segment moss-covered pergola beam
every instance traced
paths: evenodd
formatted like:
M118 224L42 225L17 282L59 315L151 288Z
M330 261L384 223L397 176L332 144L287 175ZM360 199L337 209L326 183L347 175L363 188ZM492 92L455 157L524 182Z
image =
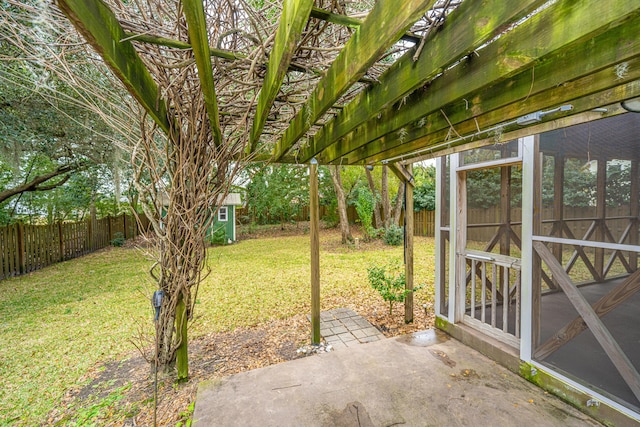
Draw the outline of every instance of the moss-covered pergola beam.
M538 78L535 68L545 63L545 55L569 51L568 45L592 38L614 26L623 25L639 13L640 5L631 8L626 0L613 0L605 3L598 0L575 2L559 2L542 11L478 52L478 56L470 56L466 62L451 69L438 78L427 88L414 92L403 105L390 107L381 114L358 127L335 144L327 148L318 158L323 163L331 162L388 134L400 140L409 141L402 136L408 128L427 119L428 115L456 103L468 106L472 113L479 114L483 111L475 111L470 94L497 85L525 70L530 72L530 85ZM598 46L599 50L621 50L624 46L619 46L617 41L610 41L604 45ZM551 66L561 69L570 65L557 56ZM556 84L567 82L568 78L561 78Z
M280 160L291 148L328 109L337 101L339 97L364 75L374 62L404 34L409 27L414 23L434 4L436 0L404 0L402 8L398 8L396 2L389 1L377 2L361 26L356 30L338 56L333 62L327 71L325 77L321 79L305 104L295 117L274 149L273 156L274 161Z
M311 11L311 17L335 24L345 26L350 28L357 29L363 22L359 19L340 14L333 13L317 7L313 7ZM421 37L411 32L407 32L400 38L403 40L415 43L420 43Z
M618 104L623 100L640 96L640 73L634 73L634 81L629 81L625 83L617 82L613 88L594 93L590 91L589 95L568 101L573 107L569 115L547 116L541 123L525 127L520 126L515 123L501 128L499 133L506 135L499 140L503 142L533 134L586 122L583 118L574 120L570 119L588 113L592 121L610 115L609 111L598 112L593 110L604 105ZM404 147L398 147L349 164L369 164L385 162L389 160L396 162L409 163L421 160L433 158L466 150L476 141L485 140L484 144L475 144L476 147L490 144L497 139L495 133L484 133L474 138L459 139L455 136L448 138L452 141L446 143L448 131L441 131L410 142L416 148L408 150ZM513 106L509 106L502 110L482 116L476 119L481 129L486 129L504 121L498 117L500 113L508 112ZM549 96L543 104L549 105L549 99L557 99L565 96L564 88L558 88L540 95L543 98ZM465 135L473 134L477 128L475 119L460 123L460 129L469 131ZM634 60L634 65L640 66L640 62ZM523 108L519 108L520 115L524 114ZM588 78L579 83L588 83ZM613 109L612 114L618 114ZM550 123L552 126L542 126ZM527 129L532 126L535 130Z
M453 140L499 124L511 121L531 112L563 104L622 85L630 83L639 78L638 56L640 52L640 41L636 36L640 18L635 18L626 25L617 27L593 39L569 46L567 50L552 56L533 69L528 69L509 79L479 91L464 95L466 100L447 105L406 126L403 133L396 132L388 134L345 155L333 162L354 163L373 163L405 154L429 145L447 140ZM625 47L620 49L593 49L599 45L614 42L620 42ZM630 97L634 95L621 92L614 96ZM601 104L608 104L614 101L603 99ZM617 70L628 70L619 76ZM438 92L431 93L434 100ZM464 74L464 66L460 71L460 75ZM560 117L561 113L550 118ZM577 113L575 107L571 114Z
M431 80L449 66L475 50L488 41L510 24L520 19L544 2L544 0L519 0L508 2L501 0L490 0L483 2L471 1L463 3L448 16L443 26L428 37L423 51L417 61L413 60L414 50L409 51L389 68L379 79L379 84L368 87L343 109L339 115L324 126L310 141L309 147L299 153L298 157L302 163L338 141L359 125L375 118L380 111L390 106Z
M192 49L192 45L186 42L150 34L138 34L130 32L125 32L125 35L128 40L151 44L186 50ZM210 55L224 59L231 60L237 60L246 58L246 55L222 49L219 49L209 46Z
M85 39L101 56L117 78L121 80L128 91L142 106L163 131L169 134L171 126L165 102L159 95L158 87L130 41L123 41L127 36L113 12L102 2L98 0L58 0L59 7Z
M272 105L276 98L295 52L303 30L309 18L313 4L313 0L284 0L283 10L275 37L274 44L269 59L263 85L258 98L255 116L250 135L249 153L255 150Z
M222 139L212 67L206 23L203 2L200 0L182 0L182 5L187 23L188 31L197 68L198 74L213 137L214 143L219 146L222 142Z

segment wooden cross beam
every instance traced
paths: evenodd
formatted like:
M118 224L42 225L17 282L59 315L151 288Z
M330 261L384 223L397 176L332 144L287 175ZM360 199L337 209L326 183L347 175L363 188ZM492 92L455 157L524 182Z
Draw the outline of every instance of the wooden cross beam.
M572 259L576 259L575 254L579 255L580 257L591 274L594 280L600 282L605 278L600 275L591 262L591 261L586 253L583 248L577 245L574 245L574 256ZM566 223L565 221L562 226L567 237L573 240L577 240L574 235ZM588 230L582 240L588 240L591 235L591 231L596 227L597 221L592 222L592 227L589 232ZM568 274L576 261L571 262L571 260L567 265L568 266L564 269Z
M534 84L539 84L538 68L546 67L548 73L568 69L575 73L579 73L572 64L562 57L570 56L573 48L568 46L581 43L619 25L628 29L625 40L629 39L631 33L637 34L637 25L631 25L628 21L637 16L640 5L632 9L627 0L616 0L605 5L598 0L589 0L578 4L558 2L531 18L480 51L479 57L470 57L466 62L451 69L442 76L434 80L430 87L410 97L405 104L385 110L382 114L358 127L338 143L325 150L319 160L326 164L388 134L390 139L383 143L393 145L412 140L402 135L421 128L423 132L432 131L431 114L442 115L441 109L451 104L455 105L469 116L480 114L488 110L476 107L476 99L472 98L475 93L483 90L502 99L509 98L505 105L520 99L526 99ZM507 91L499 92L498 87L519 74L528 82L527 90L521 98L513 94L510 85ZM615 49L621 40L604 39L605 44L594 50L591 44L587 58L599 51L621 56L627 55L635 49ZM554 31L551 22L563 21L563 32ZM566 82L571 78L568 72L553 83ZM594 71L589 65L578 76ZM437 123L444 122L448 128L447 121L444 117Z
M130 32L125 32L125 35L128 40L136 41L150 44L159 45L179 49L187 50L192 48L192 44L182 41L158 36L150 34L138 34ZM210 55L224 59L231 60L246 59L246 55L240 53L236 53L228 50L219 49L209 46Z
M637 399L640 400L640 375L602 322L598 315L581 293L575 286L560 264L543 242L538 241L534 241L533 246L537 253L550 269L565 294L614 365Z
M444 25L437 32L432 32L426 43L429 48L424 50L417 61L413 60L414 51L409 51L386 71L379 79L379 83L366 89L344 108L342 112L319 131L310 142L310 147L301 151L299 159L309 159L347 134L361 124L373 118L383 109L388 107L431 80L444 69L464 56L469 54L492 38L511 22L516 21L544 2L539 0L519 0L506 3L501 0L491 0L483 2L464 2L449 15Z
M256 112L251 131L250 138L249 153L255 150L271 107L278 93L299 42L303 30L308 20L313 4L313 0L285 0L279 25L275 37L273 48L271 52L263 85L258 98Z
M406 185L415 186L414 177L410 171L403 165L398 163L393 163L389 165L390 170L395 174L398 179L406 184Z
M434 4L436 0L405 0L400 9L394 1L383 1L377 2L363 23L354 33L327 71L325 77L321 79L305 104L295 117L281 139L277 144L273 152L273 160L278 162L291 148L346 90L352 86L388 48L392 46L409 27L415 22Z
M116 17L106 4L99 0L59 0L58 4L61 10L68 18L85 39L100 55L116 76L124 85L130 94L139 102L152 118L165 133L169 134L171 127L164 100L160 97L158 88L149 71L141 60L131 42L122 40L126 38L124 31Z
M619 285L595 303L592 307L595 313L601 318L619 306L640 290L640 269L629 276ZM539 360L543 360L565 344L587 329L587 325L581 317L578 317L563 327L544 343L535 350L534 357Z
M320 8L313 7L310 15L314 18L335 24L344 26L355 29L359 28L362 23L363 22L359 19L340 14L332 13ZM419 43L422 37L407 31L401 38L403 40L415 43Z
M624 99L640 89L633 82L639 78L638 59L640 52L640 40L635 36L640 19L636 18L591 40L571 45L554 55L542 59L542 63L533 69L528 69L511 78L479 91L465 94L461 100L447 106L438 102L439 94L424 95L442 108L428 114L405 128L405 143L400 143L397 132L382 136L377 142L357 149L341 159L344 163L376 162L407 153L434 143L451 139L451 125L461 135L467 135L517 118L530 112L569 102L574 106L572 114L578 113L581 105L584 111L615 102L617 97ZM616 43L624 43L626 49L593 49L594 44L611 44L614 39ZM630 70L619 78L615 70L620 67ZM446 92L446 85L433 84L440 93ZM465 78L463 68L458 75L462 84ZM323 163L330 163L327 158L322 158ZM521 128L515 122L511 127ZM604 94L609 90L618 87L608 94ZM477 140L491 136L485 135ZM459 144L471 141L467 139ZM466 99L470 102L468 109Z
M203 4L202 0L182 0L182 4L187 23L189 35L201 85L212 132L215 145L222 144L222 136L221 132L212 66Z
M187 50L192 48L191 44L183 41L168 38L150 34L138 34L130 32L125 32L126 39L151 44L165 46L178 49L183 49ZM229 50L221 49L209 46L209 51L211 56L234 61L248 58L246 54L239 52L234 52ZM295 71L305 73L312 73L316 75L323 75L322 71L317 69L289 63L288 71ZM375 83L375 81L365 77L361 77L358 82L370 84ZM266 67L269 63L265 62L260 64ZM335 105L331 107L337 107Z

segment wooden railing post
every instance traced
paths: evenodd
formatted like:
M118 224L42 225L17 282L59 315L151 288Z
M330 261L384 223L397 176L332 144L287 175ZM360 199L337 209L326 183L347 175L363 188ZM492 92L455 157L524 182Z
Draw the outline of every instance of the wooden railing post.
M640 188L639 163L637 160L633 160L631 164L631 170L630 175L631 179L630 202L629 212L631 225L629 237L629 243L632 245L638 245L639 239L639 230L638 217L640 213L639 197L638 195ZM630 267L634 270L638 268L638 253L631 251L629 253L629 261Z

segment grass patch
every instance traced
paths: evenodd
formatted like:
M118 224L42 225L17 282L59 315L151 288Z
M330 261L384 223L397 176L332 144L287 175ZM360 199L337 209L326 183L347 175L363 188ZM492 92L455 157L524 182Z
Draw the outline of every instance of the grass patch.
M130 340L137 336L141 321L149 331L152 327L152 312L149 298L155 286L147 274L150 263L135 249L114 248L52 266L22 277L0 281L0 304L2 311L0 322L0 406L0 424L34 425L47 423L47 415L63 397L66 391L87 382L86 373L96 363L114 359L134 350ZM202 284L197 297L196 320L190 327L191 337L261 324L269 320L285 318L310 311L309 266L309 236L301 235L247 240L233 245L209 248L208 259L212 271ZM367 267L385 264L391 259L402 260L402 248L386 246L377 242L362 245L360 249L339 245L340 236L334 231L323 231L321 241L321 302L323 311L347 304L360 312L378 303L381 313L386 311L386 304L368 284ZM415 284L426 283L426 287L415 294L417 311L424 302L433 302L433 238L415 238ZM117 403L117 394L84 409L89 421Z
M2 311L0 322L0 389L0 420L11 420L20 425L35 425L45 422L46 415L70 388L81 384L83 375L96 361L109 359L131 350L130 340L136 327L136 320L150 312L150 305L143 297L151 283L146 273L149 263L136 250L114 249L102 251L77 259L61 263L27 275L0 282L0 304Z
M310 311L310 264L308 235L267 238L245 241L235 245L210 248L208 258L212 271L202 284L198 295L197 320L192 326L192 330L197 333L229 331L241 326L253 326L273 318L284 318ZM321 287L321 310L327 310L341 306L346 299L355 305L383 299L368 285L367 268L373 265L387 264L390 259L403 260L403 247L392 247L375 242L371 244L363 244L360 250L335 244L341 238L334 232L322 232L321 237L320 273ZM434 242L432 238L415 238L415 284L426 283L428 288L418 292L416 298L432 301L434 292Z

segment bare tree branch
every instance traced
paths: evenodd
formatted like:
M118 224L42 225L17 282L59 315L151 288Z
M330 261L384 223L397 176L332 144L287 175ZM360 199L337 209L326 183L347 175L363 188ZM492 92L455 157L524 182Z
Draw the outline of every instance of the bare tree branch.
M59 167L55 170L46 174L36 176L28 182L13 188L0 192L0 203L16 195L27 192L42 191L49 191L62 185L70 178L71 174L70 173L78 169L79 165L65 165ZM58 176L65 175L62 179L53 183L46 185L43 184Z

